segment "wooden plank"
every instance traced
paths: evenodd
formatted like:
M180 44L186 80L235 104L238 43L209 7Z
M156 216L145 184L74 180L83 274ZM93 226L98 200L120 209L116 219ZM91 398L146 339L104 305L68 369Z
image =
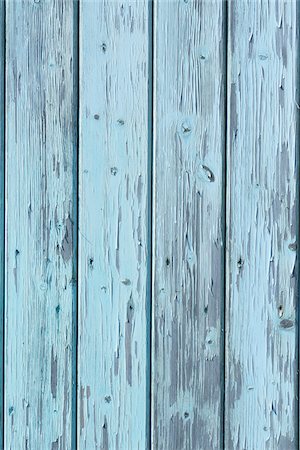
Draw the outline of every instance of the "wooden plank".
M297 448L297 373L295 312L297 289L296 245L298 217L296 210L298 203L296 162L298 149L296 144L297 104L298 41L299 35L297 1L235 0L229 3L229 115L227 176L228 194L228 290L227 313L226 434L226 449L275 449L288 450Z
M4 356L3 352L4 334L4 248L5 244L4 235L4 184L5 186L4 179L5 175L4 166L4 155L5 113L4 109L5 101L4 87L5 83L5 5L2 0L0 3L0 350L0 419L0 445L4 448L3 441L3 421L4 417L3 410L3 403L4 399L3 394L3 370Z
M75 134L73 103L73 0L31 1L10 1L6 2L6 60L7 64L6 89L6 265L5 358L5 449L71 449L72 359L72 308L73 286L72 262L73 254L72 230L73 216L73 173Z
M154 242L153 365L152 375L153 383L152 429L153 449L221 449L222 384L222 341L221 336L223 292L223 225L222 216L223 176L223 159L225 144L224 108L225 98L225 11L223 1L164 1L156 2L154 17L155 39L154 48Z
M79 300L78 405L78 444L81 449L101 448L106 449L145 449L147 436L146 430L147 382L147 326L146 302L147 280L147 228L148 100L148 51L149 41L148 18L148 1L119 1L82 2L80 6L80 88L79 185Z

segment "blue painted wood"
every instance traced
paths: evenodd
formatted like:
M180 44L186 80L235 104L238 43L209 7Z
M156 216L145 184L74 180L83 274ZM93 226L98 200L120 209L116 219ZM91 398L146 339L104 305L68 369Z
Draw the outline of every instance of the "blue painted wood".
M162 450L189 449L219 450L222 446L222 364L223 352L221 335L224 289L223 203L224 199L223 183L225 140L225 4L221 1L159 1L155 2L154 27L155 31L154 52L154 179L153 324L152 391L153 395L152 420L153 448Z
M295 450L298 446L298 433L295 427L298 419L296 305L298 296L296 255L299 217L299 175L297 166L299 147L297 94L299 81L298 64L299 20L297 1L233 1L229 2L229 70L228 75L229 97L229 116L227 174L228 259L227 264L227 316L226 431L226 449L268 449Z
M0 355L0 440L5 450L93 450L182 450L295 450L299 448L298 361L299 346L296 313L298 290L299 178L299 97L298 93L299 3L295 0L177 0L80 0L0 0L0 346L2 350L5 324L5 354ZM77 118L81 129L77 143ZM222 333L226 327L225 349ZM223 242L226 234L226 256Z
M75 131L73 108L73 73L74 69L73 48L73 4L72 0L27 1L7 1L6 6L6 156L6 262L5 357L5 450L36 449L71 450L72 361L73 242L73 179Z
M82 449L102 448L107 449L145 449L147 444L147 412L148 396L147 367L149 355L147 351L147 317L148 213L148 54L150 42L148 7L148 1L126 1L81 2L80 7L80 123L79 150L79 249L78 396L78 446Z
M4 178L4 144L5 122L5 112L4 108L5 102L5 94L4 90L5 82L5 7L4 1L0 1L0 446L3 447L3 441L4 437L3 432L4 415L3 406L3 378L4 370L3 372L4 354L3 350L4 348L4 281L5 283L4 274L4 252L5 242L4 231L5 227L4 212L4 189L5 185Z

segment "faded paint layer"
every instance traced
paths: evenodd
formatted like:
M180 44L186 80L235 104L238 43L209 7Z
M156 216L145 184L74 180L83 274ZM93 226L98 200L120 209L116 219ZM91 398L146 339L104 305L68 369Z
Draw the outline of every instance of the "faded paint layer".
M223 162L225 150L224 122L225 118L225 40L225 8L221 1L204 2L194 1L159 1L155 4L154 25L155 32L154 51L154 247L152 390L153 394L152 425L153 448L162 450L187 449L219 450L221 446L222 399L222 361L221 336L223 293L223 223L222 219L223 197Z
M228 186L228 247L227 270L228 287L227 308L226 435L226 449L244 449L251 450L264 449L293 450L298 449L296 425L297 421L296 311L297 279L296 253L298 230L297 155L299 147L296 143L297 99L296 95L298 39L297 5L295 1L231 1L229 5L229 117L227 174Z
M3 337L2 322L5 318L5 351L0 362L0 391L5 403L0 410L0 448L3 413L6 450L75 450L76 445L83 450L274 450L298 450L298 329L296 307L298 290L299 162L299 100L298 96L299 4L296 0L155 0L80 0L0 0L0 349ZM150 356L150 280L152 275L152 352ZM75 278L77 236L79 241L78 284ZM225 356L223 331L224 311L226 319ZM75 293L78 287L78 324ZM81 126L77 145L77 118ZM152 381L150 396L150 357ZM77 178L79 222L77 216Z
M69 0L54 0L50 2L36 1L6 1L6 240L6 276L5 285L6 299L5 322L5 449L48 449L69 450L71 446L72 340L72 304L73 282L72 276L73 170L74 139L73 54L73 2Z
M78 444L81 449L145 449L147 438L147 381L146 377L147 361L147 334L146 295L147 287L148 141L148 55L149 48L148 1L102 1L98 2L81 2L80 9L80 133L79 158L79 290L78 417Z

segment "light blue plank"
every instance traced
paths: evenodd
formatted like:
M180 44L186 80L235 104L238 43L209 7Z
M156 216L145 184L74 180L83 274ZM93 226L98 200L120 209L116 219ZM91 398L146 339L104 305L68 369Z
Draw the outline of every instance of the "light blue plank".
M6 256L5 365L5 449L15 450L26 449L34 450L43 449L71 450L72 359L73 248L72 229L73 219L73 173L75 134L73 106L73 73L74 69L73 46L73 0L33 1L11 1L6 2L6 64Z
M80 126L79 149L79 277L78 428L78 444L81 449L101 448L106 449L145 449L147 437L147 357L147 312L148 216L148 66L149 37L148 22L148 1L82 1L80 7Z
M4 2L0 0L0 446L3 447L3 403L4 399L3 394L3 367L4 355L3 351L4 335L4 245L5 247L4 238L4 180L5 176L4 165L4 153L5 113L4 109L5 99L4 91L5 75L5 6Z
M222 446L222 363L223 351L221 334L224 292L223 199L223 182L225 143L225 18L225 4L221 1L169 1L159 0L155 3L154 26L155 33L154 48L154 233L153 335L152 376L153 384L152 427L153 449L167 450L182 449L220 450Z
M299 25L296 0L229 1L229 98L228 160L227 165L228 217L227 316L226 431L226 449L269 450L294 450L298 449L296 424L298 417L296 323L297 279L296 252L298 232L298 219L297 164L299 149L299 136L297 132L297 123L299 114L296 95L299 81L298 70L298 53Z

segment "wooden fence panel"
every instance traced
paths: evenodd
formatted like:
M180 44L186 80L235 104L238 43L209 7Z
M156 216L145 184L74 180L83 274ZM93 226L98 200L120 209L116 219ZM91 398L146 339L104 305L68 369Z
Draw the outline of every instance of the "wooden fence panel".
M299 67L300 2L293 0L0 0L0 448L7 450L222 450L299 450L299 339L298 318L299 266L297 261L299 229Z
M154 237L153 326L152 381L152 425L153 449L220 449L222 444L222 341L221 332L222 322L224 266L223 225L223 180L225 145L225 64L226 60L225 47L225 4L221 1L159 1L155 2L154 17Z
M296 316L297 276L296 256L298 229L298 206L297 165L299 146L296 123L298 115L296 91L297 87L299 23L297 23L297 1L237 1L229 1L229 35L228 58L229 114L227 171L228 263L227 268L228 290L226 315L227 319L226 428L226 449L245 449L250 450L265 449L292 450L298 449L296 424L298 416L297 377Z
M149 355L147 340L149 322L147 312L148 218L148 92L149 10L147 1L108 1L80 3L80 127L79 150L79 316L78 329L79 341L78 364L78 442L80 449L102 448L107 449L145 449L147 444L148 362Z
M6 2L6 182L6 258L5 361L5 444L4 449L52 449L67 450L71 449L72 359L73 260L73 184L75 129L73 108L74 96L73 84L74 68L73 48L74 6L72 0L34 1L17 1L11 0Z

